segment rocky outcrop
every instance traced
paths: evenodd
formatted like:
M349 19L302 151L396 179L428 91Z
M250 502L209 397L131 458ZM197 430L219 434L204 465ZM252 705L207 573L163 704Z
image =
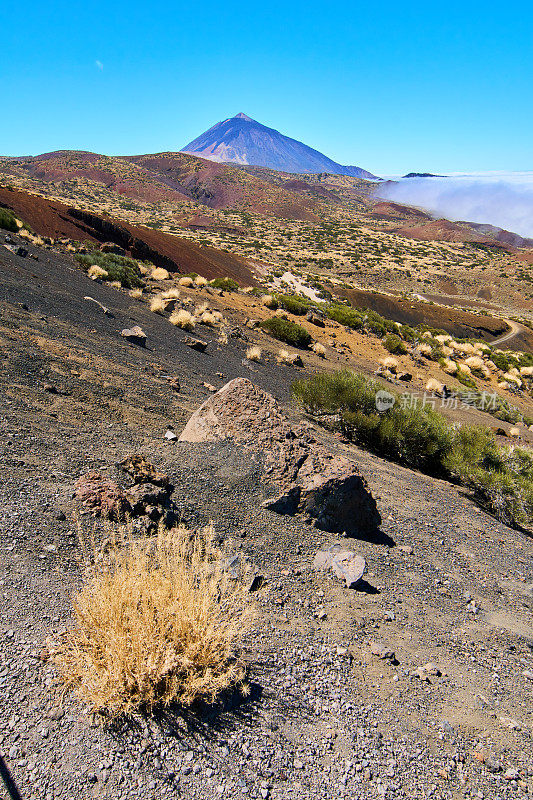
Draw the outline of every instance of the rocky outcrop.
M130 506L123 490L114 482L107 479L100 473L96 471L91 471L79 477L75 484L74 493L76 498L95 514L115 520L122 519L130 512Z
M322 529L349 535L367 534L376 530L381 521L376 505L365 480L351 461L331 453L319 442L305 425L292 426L284 415L275 399L246 379L238 378L231 381L206 401L190 418L180 437L180 442L212 442L230 438L250 449L261 452L265 459L265 478L277 491L276 495L266 500L262 505L276 512L286 514L301 514Z

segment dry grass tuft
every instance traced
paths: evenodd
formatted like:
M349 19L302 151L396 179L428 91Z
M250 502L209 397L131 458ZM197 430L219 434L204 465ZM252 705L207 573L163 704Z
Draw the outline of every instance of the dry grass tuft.
M393 356L389 356L384 358L380 359L379 364L394 373L398 370L399 361Z
M442 367L443 371L451 375L455 375L458 371L458 367L457 363L453 360L449 358L445 357L442 361Z
M180 297L180 293L178 287L173 287L161 293L162 298L169 301L174 300L178 300Z
M172 324L178 327L189 331L194 329L196 322L196 318L186 310L180 309L172 314L169 319Z
M159 267L154 267L151 272L150 277L154 280L168 280L170 277L170 273L166 269Z
M133 299L141 299L143 296L143 290L140 288L134 288L129 291L129 296Z
M278 363L282 363L292 365L300 356L296 353L292 353L285 349L280 349L277 358Z
M425 388L426 392L440 396L442 396L444 391L444 387L442 383L435 379L431 378L427 382Z
M198 274L194 280L194 283L197 288L201 288L206 286L208 283L207 279L203 276L199 275Z
M246 351L246 358L251 361L258 362L262 359L262 351L260 347L256 346L250 346Z
M93 280L101 279L105 279L109 277L108 273L106 270L95 264L90 266L87 273L89 277Z
M183 287L192 287L194 283L193 279L189 276L184 276L178 280L178 284Z
M266 294L261 297L261 303L267 308L272 310L276 310L278 308L278 304L275 298L270 294Z
M189 706L197 700L212 702L225 690L235 686L245 693L245 668L237 650L239 639L246 631L252 618L249 594L243 584L228 577L222 552L214 546L212 526L194 534L183 528L160 530L154 538L134 539L131 531L115 531L105 556L95 550L92 566L88 560L83 586L73 601L75 625L60 638L47 640L51 657L59 672L64 691L73 690L92 710L112 717L174 703Z
M156 295L150 302L150 311L156 313L163 314L165 310L167 304L165 300L160 295Z

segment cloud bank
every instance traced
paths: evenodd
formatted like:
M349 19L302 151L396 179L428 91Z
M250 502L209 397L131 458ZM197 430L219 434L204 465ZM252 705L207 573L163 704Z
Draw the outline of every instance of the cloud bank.
M454 174L447 178L426 178L400 179L398 183L381 188L380 196L398 202L421 207L438 216L442 216L455 221L462 220L481 223L488 223L511 231L526 237L533 237L533 172L503 173Z

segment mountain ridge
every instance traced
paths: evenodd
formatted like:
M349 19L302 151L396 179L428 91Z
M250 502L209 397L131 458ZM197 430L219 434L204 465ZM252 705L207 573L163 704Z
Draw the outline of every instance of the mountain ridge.
M367 179L374 179L378 177L358 166L340 165L322 153L297 140L287 136L254 120L241 111L237 115L217 123L182 148L181 152L202 157L209 160L240 165L260 166L295 174L312 174L319 173L338 174Z

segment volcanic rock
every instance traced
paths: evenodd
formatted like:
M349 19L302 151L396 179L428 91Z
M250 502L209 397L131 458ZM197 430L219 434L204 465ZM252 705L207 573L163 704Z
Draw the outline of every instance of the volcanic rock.
M121 332L121 336L125 337L129 341L135 344L137 344L143 347L146 346L146 335L142 329L138 326L134 326L133 328L129 329L123 329Z
M319 443L304 425L291 426L274 398L244 378L235 378L205 402L190 418L180 437L180 442L200 443L230 439L265 456L265 479L278 490L278 494L263 503L264 507L282 514L302 514L321 529L353 535L375 532L381 521L376 505L365 480L359 473L355 464L343 457L331 453Z
M91 471L79 477L75 484L75 497L96 514L116 520L124 518L130 507L125 494L115 482L108 480L100 473L96 471Z

